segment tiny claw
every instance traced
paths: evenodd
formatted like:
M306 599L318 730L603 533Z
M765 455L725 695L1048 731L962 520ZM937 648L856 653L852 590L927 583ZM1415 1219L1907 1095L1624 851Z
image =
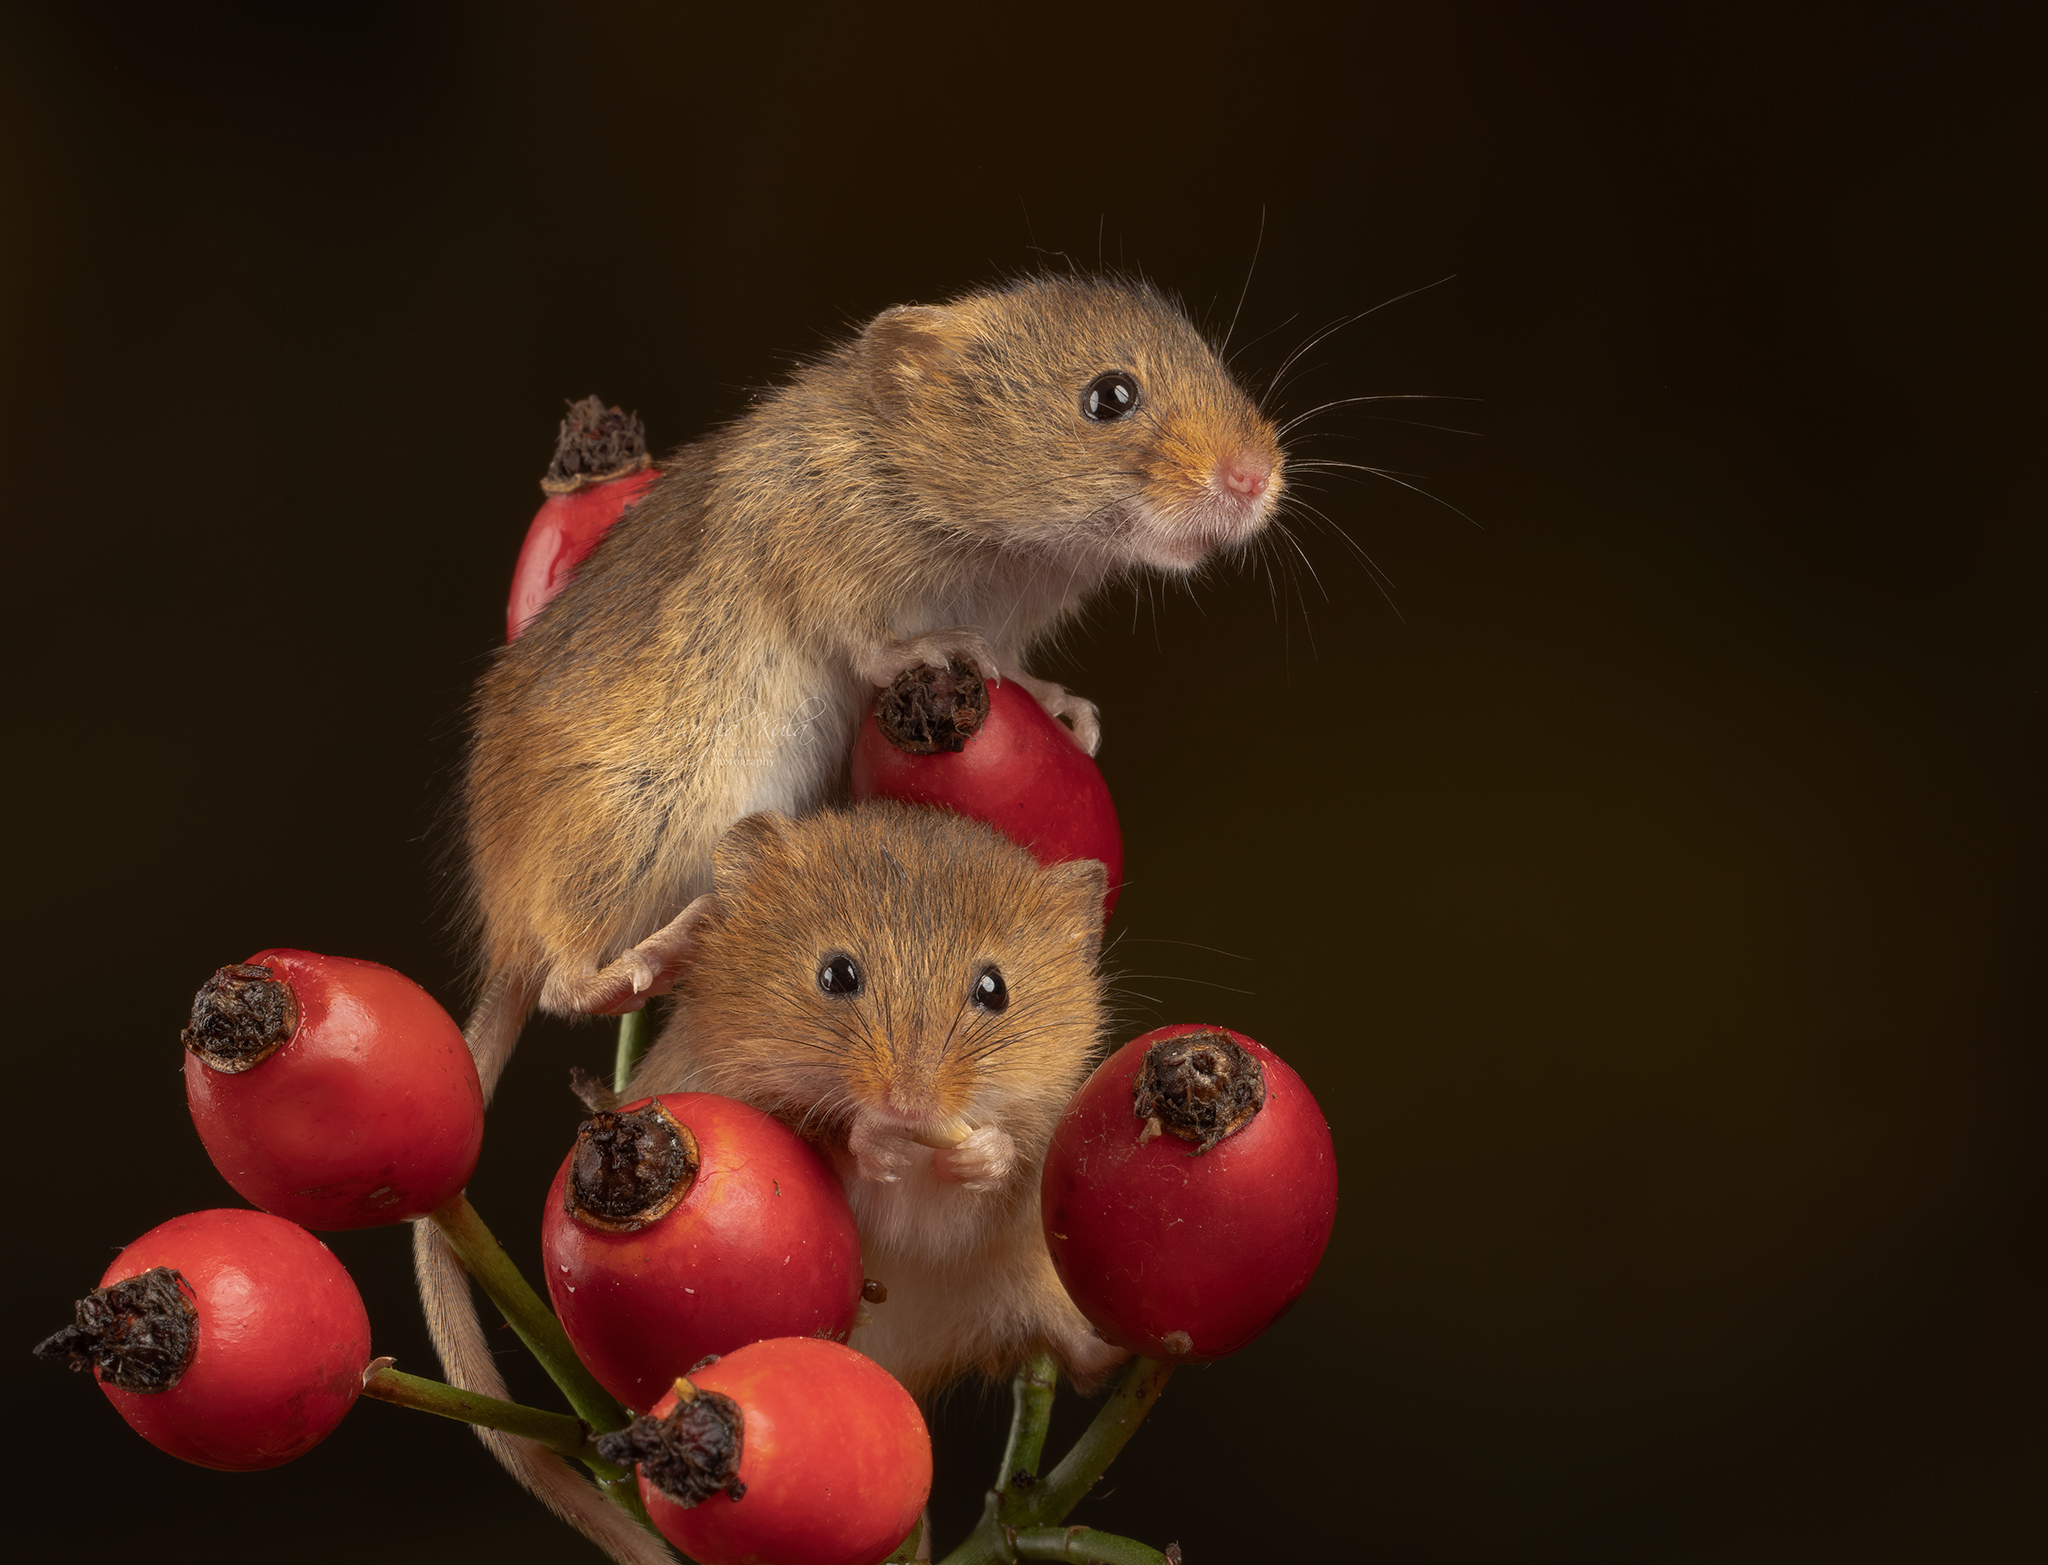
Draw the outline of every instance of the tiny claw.
M1095 703L1068 690L1062 685L1019 672L1016 681L1032 695L1055 722L1065 718L1064 724L1073 743L1091 758L1098 753L1101 741L1100 712Z
M395 1357L387 1355L372 1359L362 1371L361 1384L367 1387L373 1377L382 1371L394 1367L396 1362Z

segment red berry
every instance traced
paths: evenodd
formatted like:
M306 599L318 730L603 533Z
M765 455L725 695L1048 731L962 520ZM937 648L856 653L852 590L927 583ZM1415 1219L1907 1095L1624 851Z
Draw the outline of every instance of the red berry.
M99 1290L77 1306L77 1323L37 1348L39 1355L91 1367L108 1398L134 1430L166 1453L199 1465L238 1472L274 1467L302 1455L327 1436L354 1404L370 1354L369 1324L361 1299L345 1269L320 1241L293 1223L259 1212L224 1208L172 1219L127 1246L105 1272Z
M641 421L592 397L571 405L560 431L556 453L542 484L547 496L529 527L517 562L507 610L508 642L557 594L626 508L639 498L659 474L650 462Z
M1227 1029L1179 1024L1144 1034L1110 1056L1082 1086L1056 1128L1041 1180L1042 1217L1055 1269L1075 1302L1105 1339L1151 1357L1200 1362L1236 1352L1271 1324L1306 1287L1327 1245L1334 1221L1337 1181L1332 1141L1320 1108L1294 1071L1256 1041Z
M1072 734L1015 681L990 686L971 671L912 668L877 698L856 738L851 756L850 793L855 802L877 797L946 808L990 824L1032 852L1042 864L1091 859L1102 861L1107 872L1104 920L1113 912L1121 888L1123 849L1117 814L1098 766L1075 743Z
M661 1534L702 1565L874 1565L908 1536L927 1500L932 1482L931 1444L923 1418L911 1396L881 1368L850 1348L819 1339L784 1338L754 1343L696 1371L677 1389L689 1391L687 1403L672 1390L628 1430L602 1439L599 1449L612 1460L638 1462L641 1497Z
M471 1055L452 1019L421 987L377 963L274 948L216 973L195 999L184 1064L188 1101L196 1127L217 1168L239 1194L267 1211L319 1229L350 1229L393 1223L429 1214L463 1188L477 1164L483 1129L483 1099Z
M548 1191L542 1230L544 1268L552 1303L580 1358L603 1386L628 1407L645 1409L698 1360L768 1337L845 1337L854 1325L863 1284L858 1234L840 1183L820 1155L780 1122L746 1104L710 1094L682 1093L642 1101L588 1120Z

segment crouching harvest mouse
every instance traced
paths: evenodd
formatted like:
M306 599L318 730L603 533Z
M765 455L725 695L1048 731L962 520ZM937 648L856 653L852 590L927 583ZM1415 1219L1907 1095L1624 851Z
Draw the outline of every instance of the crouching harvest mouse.
M969 1372L1005 1377L1042 1345L1055 1351L1071 1379L1089 1387L1128 1356L1099 1339L1055 1277L1037 1208L1040 1172L1055 1124L1092 1063L1104 1016L1096 965L1106 871L1094 860L1046 866L984 824L932 808L877 801L799 820L763 813L737 822L717 848L714 891L694 906L691 940L667 1023L631 1085L632 1097L691 1089L724 1093L776 1114L822 1147L842 1176L860 1233L864 1271L888 1289L851 1342L923 1397Z
M766 812L736 822L715 850L714 890L691 903L668 1019L629 1087L629 1098L679 1091L718 1091L774 1113L821 1147L841 1176L860 1233L863 1270L887 1288L851 1341L922 1397L971 1372L1000 1378L1045 1346L1083 1388L1097 1382L1128 1355L1100 1339L1058 1282L1042 1233L1037 1195L1053 1127L1094 1060L1105 1017L1097 970L1106 870L1094 860L1046 865L984 823L933 808L879 800L797 819ZM616 1558L642 1565L665 1558L662 1548L549 1451L496 1434L488 1443L529 1487ZM444 1355L482 1342L466 1293L433 1326ZM464 1371L496 1375L487 1355Z
M840 794L853 731L874 691L910 665L956 659L1026 686L1092 753L1101 732L1093 703L1027 672L1026 652L1109 580L1149 571L1183 575L1260 534L1285 487L1277 435L1182 311L1141 282L1037 275L931 306L893 308L768 392L731 425L678 452L562 591L492 662L477 691L462 803L469 900L484 981L466 1033L488 1098L534 1005L562 1013L623 1013L670 987L689 950L692 902L711 887L713 847L733 821L760 810L800 816ZM503 1395L458 1263L430 1224L415 1231L423 1307L450 1380L486 1394ZM646 1538L584 1513L589 1487L541 1448L487 1434L487 1443L538 1493L623 1560Z

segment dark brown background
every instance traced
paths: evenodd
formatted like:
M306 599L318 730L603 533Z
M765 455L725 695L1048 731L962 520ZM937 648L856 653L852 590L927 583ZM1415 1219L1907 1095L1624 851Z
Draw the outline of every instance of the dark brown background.
M2044 1008L2040 211L2027 40L1982 14L1891 21L1862 6L1372 5L1346 23L1282 5L1225 13L1072 2L988 19L968 10L693 20L674 7L8 8L0 20L0 295L12 567L16 1210L5 1383L31 1537L75 1560L110 1559L137 1536L222 1559L583 1558L458 1428L366 1403L313 1458L255 1477L187 1470L141 1446L94 1391L26 1358L125 1240L183 1209L232 1202L186 1124L174 1033L210 969L272 943L380 958L463 1003L431 849L469 683L500 632L504 588L564 398L600 390L679 443L742 407L747 390L873 311L1039 263L1140 266L1219 330L1246 293L1237 339L1254 380L1316 328L1444 278L1331 337L1281 403L1416 390L1476 400L1374 407L1480 436L1327 413L1296 444L1405 478L1305 483L1291 538L1198 587L1112 596L1047 666L1102 702L1131 863L1115 952L1129 1021L1227 1020L1295 1061L1332 1119L1345 1178L1336 1242L1301 1307L1237 1361L1185 1375L1082 1519L1185 1545L1191 1561L1357 1557L1382 1562L2016 1560L2048 1553ZM609 1040L561 1027L528 1042L494 1116L475 1195L517 1250L578 1113L561 1081ZM381 1350L428 1371L401 1233L336 1239L368 1296ZM971 1516L1002 1411L969 1392L941 1417L941 1524Z

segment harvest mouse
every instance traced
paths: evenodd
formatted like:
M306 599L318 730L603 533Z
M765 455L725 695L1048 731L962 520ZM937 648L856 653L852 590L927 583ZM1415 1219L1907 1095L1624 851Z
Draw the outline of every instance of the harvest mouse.
M1140 283L1047 275L932 306L891 308L718 433L684 449L518 640L501 649L480 684L464 791L465 841L487 987L470 1033L488 1094L532 1004L565 1013L621 1013L659 991L688 937L672 920L709 885L712 847L734 819L766 808L799 815L839 792L853 730L875 691L911 665L955 659L1028 688L1092 754L1100 732L1093 703L1026 673L1024 651L1110 577L1146 569L1185 573L1264 527L1283 488L1276 434L1180 310Z
M717 847L714 891L701 906L668 1021L630 1086L630 1096L698 1089L740 1098L777 1115L818 1143L841 1173L860 1233L864 1270L888 1290L851 1342L922 1397L971 1371L1005 1377L1042 1344L1086 1387L1128 1356L1097 1337L1056 1278L1040 1227L1039 1172L1057 1120L1090 1067L1104 1016L1096 965L1106 871L1094 860L1046 866L988 826L935 808L876 801L799 820L763 813L740 820Z
M758 399L737 421L677 453L561 592L493 662L478 688L462 804L469 888L485 983L466 1032L488 1097L534 1004L562 1013L623 1013L668 988L686 957L718 838L740 817L767 809L800 816L840 792L853 730L875 690L912 665L954 659L1025 686L1093 753L1100 731L1093 703L1027 673L1024 653L1111 578L1149 570L1181 575L1259 534L1285 486L1277 436L1182 311L1141 282L1037 275L930 306L895 307ZM450 1380L503 1396L455 1258L430 1223L417 1225L416 1248L425 1312ZM539 1446L487 1436L508 1466L621 1558L635 1558L560 1480L591 1492Z

